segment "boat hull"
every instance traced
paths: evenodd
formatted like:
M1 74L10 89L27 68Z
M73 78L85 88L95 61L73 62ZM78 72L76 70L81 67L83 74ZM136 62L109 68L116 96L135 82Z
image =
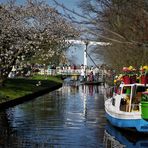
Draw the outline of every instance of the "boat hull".
M110 114L106 112L106 117L112 125L116 126L117 127L129 129L135 129L139 132L144 132L148 133L148 120L145 120L141 118L142 119L126 119L116 118L111 115Z
M98 85L105 84L103 82L99 81L81 81L80 80L81 84L88 85Z
M95 82L91 82L87 81L83 83L86 85L99 85L103 82L96 82L98 81Z

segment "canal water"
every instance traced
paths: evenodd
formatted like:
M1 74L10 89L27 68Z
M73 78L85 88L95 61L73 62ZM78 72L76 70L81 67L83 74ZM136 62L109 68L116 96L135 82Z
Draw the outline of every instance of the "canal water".
M45 95L28 102L0 112L0 148L65 148L99 148L130 147L128 148L137 147L148 147L148 136L143 136L133 133L133 135L114 128L108 123L105 117L103 96L104 86L80 85L76 82L69 81L64 83L62 88L49 93Z

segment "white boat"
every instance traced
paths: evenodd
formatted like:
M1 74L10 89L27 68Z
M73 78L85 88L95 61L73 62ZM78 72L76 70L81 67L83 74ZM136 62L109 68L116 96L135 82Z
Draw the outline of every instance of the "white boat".
M105 110L107 119L109 120L111 124L117 127L129 129L133 129L139 132L144 132L148 133L148 100L145 102L143 102L147 104L143 104L143 103L141 100L144 93L148 88L148 84L145 84L136 83L132 84L120 84L119 88L118 86L118 91L115 92L115 91L110 95L106 94L105 97Z

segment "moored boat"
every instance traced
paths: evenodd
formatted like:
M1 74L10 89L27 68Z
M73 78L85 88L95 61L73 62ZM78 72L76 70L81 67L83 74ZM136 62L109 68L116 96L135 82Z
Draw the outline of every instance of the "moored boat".
M98 75L100 74L93 75L93 73L89 73L91 74L84 77L86 78L82 78L82 76L80 80L81 84L90 85L97 85L104 84L105 80L104 79L104 75Z
M148 86L147 79L144 84L140 83L127 83L121 82L121 83L118 88L119 89L112 89L114 90L112 94L113 95L105 95L105 110L107 119L111 122L112 125L122 128L131 129L135 129L139 132L144 132L148 133Z
M88 85L99 85L104 82L101 81L84 81L83 84Z

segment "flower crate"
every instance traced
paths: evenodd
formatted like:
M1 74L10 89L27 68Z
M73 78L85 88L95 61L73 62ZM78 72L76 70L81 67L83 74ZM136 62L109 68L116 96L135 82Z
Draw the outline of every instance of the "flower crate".
M140 78L140 83L143 84L147 84L148 82L148 76L142 75Z
M130 83L132 84L136 83L136 79L137 79L136 75L132 75L134 76L130 76Z
M123 80L124 84L130 84L130 77L128 76L123 76Z

